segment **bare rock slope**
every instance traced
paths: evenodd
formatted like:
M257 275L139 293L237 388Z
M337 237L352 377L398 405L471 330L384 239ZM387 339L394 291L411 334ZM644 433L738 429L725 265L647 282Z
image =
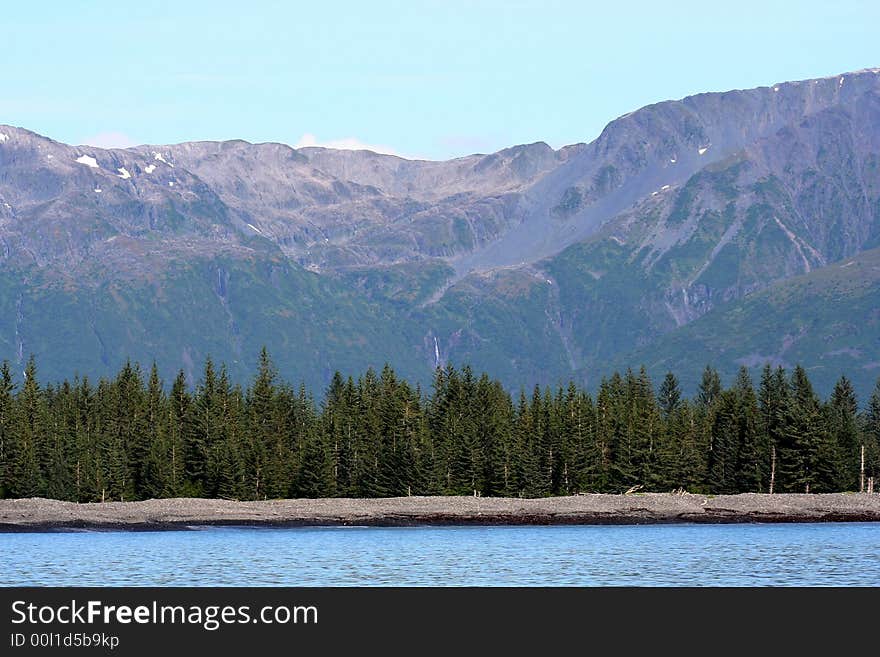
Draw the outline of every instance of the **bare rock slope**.
M541 142L441 162L404 159L376 153L230 141L110 149L63 144L21 128L0 124L0 355L21 364L33 352L48 365L50 377L108 374L129 358L158 362L168 378L182 366L190 376L207 355L229 363L232 376L241 379L263 345L315 387L322 387L335 369L351 372L393 360L403 375L425 381L437 364L468 362L501 376L511 388L575 378L592 384L618 362L634 366L658 344L648 369L656 376L676 362L683 371L713 362L728 374L741 364L804 362L816 374L821 391L846 369L862 393L874 382L880 344L827 321L807 326L794 298L770 330L780 344L745 343L727 334L721 348L681 354L667 345L689 325L733 307L802 275L822 283L826 270L880 247L880 68L828 77L659 102L615 119L596 140L555 150ZM855 327L877 325L870 308L844 303ZM829 348L788 349L811 341Z

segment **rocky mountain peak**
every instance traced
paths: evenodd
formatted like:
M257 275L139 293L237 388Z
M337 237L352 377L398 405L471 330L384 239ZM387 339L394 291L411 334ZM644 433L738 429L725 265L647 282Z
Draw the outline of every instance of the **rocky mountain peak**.
M67 364L41 314L60 306L90 330L66 347L108 364L129 351L191 364L207 353L237 363L259 342L287 350L323 380L329 368L401 359L413 379L440 362L474 362L514 382L574 376L586 380L610 363L651 356L650 368L669 367L669 359L689 357L674 338L705 325L724 335L715 319L737 309L755 319L754 298L791 309L810 294L847 283L845 307L858 321L828 317L811 324L794 310L769 314L777 323L744 345L721 344L686 333L704 348L698 359L718 358L730 367L807 360L820 369L854 364L867 381L880 357L864 330L877 324L872 254L880 242L880 68L821 78L658 102L617 118L593 141L555 150L542 141L443 161L414 160L374 153L234 140L109 149L64 144L14 126L0 125L0 306L8 319L0 328L0 346L17 359L31 348ZM188 316L187 303L198 309L191 328L179 328L171 318Z

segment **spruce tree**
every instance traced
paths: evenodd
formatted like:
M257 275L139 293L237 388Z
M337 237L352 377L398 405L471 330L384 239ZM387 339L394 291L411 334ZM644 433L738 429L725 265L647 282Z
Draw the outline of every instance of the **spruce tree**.
M377 437L377 480L380 494L387 496L398 496L405 495L411 487L414 464L410 447L411 434L409 433L408 420L410 396L409 389L399 382L392 368L386 363L380 375L378 383L378 401L379 429Z
M125 477L129 478L124 484L120 483L123 489L119 494L139 498L144 487L142 479L142 466L149 448L147 441L145 392L140 368L138 364L127 361L113 382L111 395L115 405L112 426L115 435L107 438L114 443L120 456L124 455L126 462L124 467Z
M736 398L737 410L737 438L735 474L735 489L739 492L766 492L768 484L768 473L766 469L770 457L769 446L763 433L760 429L760 413L757 399L748 369L743 366L739 371L733 389Z
M332 479L331 486L334 495L345 497L353 494L353 474L352 461L354 429L351 387L353 387L350 378L348 387L340 372L336 370L325 393L321 418L322 430L328 441L332 468L331 475Z
M826 406L827 422L839 461L836 465L837 475L836 490L857 491L860 485L859 478L861 455L861 447L864 443L858 420L858 402L852 385L847 377L841 376L835 386L829 402Z
M803 367L797 366L793 372L790 385L791 391L786 407L779 457L779 473L783 490L794 492L828 492L834 489L835 473L835 464L838 460L835 447L828 433L819 402Z
M330 471L331 467L328 451L321 432L315 431L311 427L305 438L294 488L295 496L309 498L318 498L328 496L331 490L330 485Z
M723 494L737 493L737 464L739 456L739 401L735 390L723 391L713 400L710 425L711 439L707 459L709 483L712 492Z
M625 439L625 432L623 402L624 397L622 379L619 373L615 372L610 378L601 380L596 401L596 438L599 455L599 466L596 478L596 492L619 492L624 483L622 479L626 478L629 470L628 463L621 464L623 457L622 443Z
M658 394L658 402L664 418L668 418L677 408L681 400L681 392L677 378L672 372L667 372Z
M866 456L865 463L865 478L873 477L875 482L875 490L880 490L880 380L879 378L869 399L867 408L862 419L862 433Z
M596 491L599 487L598 479L601 466L601 460L595 436L595 408L589 395L578 389L573 380L569 385L565 395L563 428L564 434L567 468L564 480L568 493L591 492Z
M215 479L218 497L242 499L248 497L248 482L245 457L247 446L247 414L244 393L239 385L230 386L225 366L221 370L219 386L223 393L224 440L217 448L215 457L217 462Z
M192 400L188 388L184 371L180 369L173 383L168 401L166 430L168 443L167 451L169 467L167 488L173 496L189 495L192 491L187 487L186 474L186 446L191 443L192 421Z
M470 366L464 366L459 376L451 376L449 390L450 399L445 430L448 436L447 443L451 448L449 463L449 490L450 494L467 495L478 491L482 457L480 453L476 432L476 381Z
M76 405L76 458L74 468L75 485L78 502L94 502L102 499L102 493L106 494L106 488L101 475L101 459L98 451L99 439L99 421L96 409L95 392L88 378L83 377L76 389L75 401Z
M824 492L856 488L863 444L866 477L877 477L880 466L880 381L861 417L852 384L843 376L826 402L820 402L803 367L797 366L789 378L783 368L764 367L757 396L746 368L741 368L731 389L723 390L716 371L706 368L696 400L682 399L675 375L668 373L657 396L644 369L602 380L595 400L572 382L565 388L535 387L530 398L521 391L517 407L499 381L451 366L435 371L434 390L428 399L386 365L379 376L370 368L358 381L335 374L319 408L304 385L297 390L281 379L264 349L252 385L246 392L230 383L224 366L217 371L209 358L194 394L181 371L166 396L155 362L145 387L138 363L126 362L117 375L92 387L87 378L41 387L33 358L28 362L22 387L16 392L8 365L0 365L0 496L44 496L81 501L123 500L190 495L243 499L295 496L375 496L429 494L542 496L598 491L621 492L638 485L650 490L734 493L769 490L775 450L775 491Z
M512 486L511 447L513 424L513 411L509 396L498 381L491 381L487 375L483 374L478 381L476 393L476 434L480 442L478 448L482 456L481 472L479 476L481 494L486 496L509 495L514 491Z
M658 460L663 474L661 482L664 489L682 489L694 493L707 491L706 460L707 450L705 446L707 440L702 434L702 425L698 420L698 416L690 402L685 399L667 419L664 427L665 432Z
M185 469L188 490L196 497L212 492L213 482L208 482L209 474L208 465L209 453L213 451L215 444L223 440L223 424L222 409L218 406L217 380L212 360L209 356L205 362L201 381L197 385L193 401L191 430L187 433L184 445Z
M533 496L545 496L551 493L553 456L551 452L550 431L550 405L552 401L549 394L545 395L537 384L532 393L530 407L530 412L532 424L532 434L529 438L529 448L536 467L534 480L531 485Z
M46 443L47 455L43 469L44 478L46 483L46 494L48 498L74 501L78 499L75 482L74 464L76 460L75 399L71 384L65 380L57 389L53 390L47 386L47 410Z
M511 486L513 494L520 497L534 497L538 495L539 470L535 446L535 436L538 426L534 414L534 410L527 398L525 392L521 389L516 414L511 461Z
M355 475L357 495L361 497L382 497L387 495L379 478L379 465L381 444L382 424L379 403L379 389L378 380L375 371L369 367L364 376L358 381L357 392L357 404L359 408L356 444L355 449Z
M776 476L775 465L778 461L778 451L782 448L785 441L783 434L786 420L786 411L790 402L790 393L787 379L784 369L778 366L774 371L768 363L763 367L758 397L760 413L759 434L759 443L764 444L766 449L765 469L768 473L767 480L767 491L771 492L781 490L775 480Z
M35 361L32 355L26 366L23 385L16 398L16 416L14 420L14 452L11 462L10 488L14 497L29 497L45 495L46 483L43 477L42 462L46 452L43 441L46 434L46 411L42 394L37 378Z
M647 488L654 488L658 482L657 463L657 449L662 431L661 413L649 378L645 368L641 367L639 373L632 381L632 392L630 414L630 423L631 443L634 454L633 462L635 473L635 483Z
M0 366L0 498L12 496L12 465L14 456L17 452L14 433L14 384L8 361L4 360Z
M607 468L604 492L624 492L635 485L639 485L639 473L637 467L638 456L635 452L633 425L637 421L633 416L634 401L637 387L634 373L630 369L624 378L616 372L600 386L598 405L599 417L600 441L605 454L603 463Z
M704 369L698 391L696 403L704 408L710 407L717 397L721 394L722 388L718 371L708 365Z
M291 434L295 428L285 421L286 410L291 406L292 395L289 389L275 385L278 375L265 346L260 353L258 370L248 396L248 421L250 432L245 458L245 469L250 482L250 498L256 499L278 498L286 495L293 480L293 455L290 443Z

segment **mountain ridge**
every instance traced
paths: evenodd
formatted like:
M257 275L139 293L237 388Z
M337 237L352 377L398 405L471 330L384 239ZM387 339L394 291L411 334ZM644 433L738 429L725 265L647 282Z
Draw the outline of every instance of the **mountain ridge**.
M444 161L411 160L389 155L236 140L111 149L66 145L21 128L0 127L0 274L0 304L11 317L0 330L5 356L17 361L33 350L63 366L68 356L53 342L54 328L36 317L48 311L46 290L76 307L71 316L87 317L109 302L113 338L70 337L105 372L127 349L142 357L173 360L165 373L206 356L237 361L253 357L261 339L274 351L291 348L293 326L312 337L294 351L311 384L325 382L331 369L353 370L400 359L406 376L426 382L434 365L467 360L498 373L512 386L576 378L594 383L612 364L671 338L701 318L719 313L794 277L811 274L880 245L880 68L655 103L613 120L594 141L553 149L542 141ZM188 317L189 309L163 308L163 298L193 305L192 318L217 317L211 326L179 332L156 326L168 339L147 340L140 332L152 323L138 312ZM239 284L266 303L262 311L234 302ZM866 364L880 359L874 346L858 343ZM251 313L266 314L266 332ZM303 299L311 299L311 314L301 312ZM714 350L701 355L733 361ZM287 328L278 318L295 318Z

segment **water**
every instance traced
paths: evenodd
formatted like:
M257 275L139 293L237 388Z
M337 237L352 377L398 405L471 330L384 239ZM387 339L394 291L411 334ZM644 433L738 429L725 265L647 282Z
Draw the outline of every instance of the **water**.
M431 586L636 585L738 586L747 585L880 585L880 523L825 523L821 524L496 527L343 528L254 529L250 528L214 528L195 531L0 534L0 585L274 586L421 585Z

